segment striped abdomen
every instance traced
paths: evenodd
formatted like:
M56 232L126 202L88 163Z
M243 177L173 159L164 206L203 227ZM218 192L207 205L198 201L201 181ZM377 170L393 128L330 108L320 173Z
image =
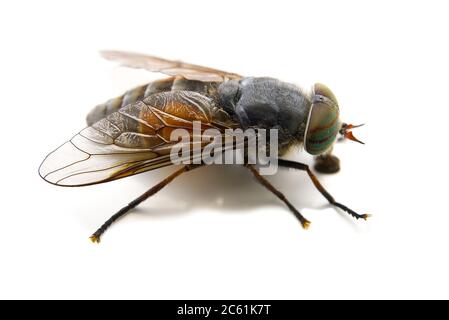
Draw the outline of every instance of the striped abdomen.
M164 79L158 80L142 86L137 87L128 91L124 94L118 97L111 99L104 103L96 106L89 113L86 118L87 123L89 126L127 105L144 99L155 93L179 90L187 90L205 94L209 96L215 94L218 83L195 81L177 77L171 77Z

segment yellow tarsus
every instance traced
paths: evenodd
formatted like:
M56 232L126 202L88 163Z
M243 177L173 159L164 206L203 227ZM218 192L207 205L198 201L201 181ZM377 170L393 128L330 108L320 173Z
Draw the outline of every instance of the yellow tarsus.
M94 236L96 235L93 235L88 238L93 242L91 243L100 243L100 237Z
M370 214L365 214L364 213L363 218L366 222L368 218L372 217L372 215Z
M307 221L306 221L302 223L303 228L306 230L310 227L311 222Z

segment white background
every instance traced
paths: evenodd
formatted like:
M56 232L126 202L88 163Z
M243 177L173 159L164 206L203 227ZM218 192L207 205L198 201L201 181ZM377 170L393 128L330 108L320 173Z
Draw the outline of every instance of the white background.
M449 298L448 254L449 230L449 206L447 202L448 74L448 9L444 1L307 1L225 1L125 1L121 2L1 1L0 8L1 167L0 252L0 298L358 298ZM341 143L335 149L343 164L340 174L319 177L335 198L362 213L374 214L370 222L357 221L329 207L302 172L283 171L271 179L313 224L306 232L283 204L260 186L241 168L204 168L183 176L107 231L100 246L89 243L88 236L113 213L170 172L173 167L103 185L80 188L58 188L42 181L36 171L45 155L80 130L91 107L161 75L121 68L102 60L96 52L101 49L131 50L202 64L247 75L270 76L307 86L317 81L327 84L338 95L343 121L367 124L355 133L367 144ZM311 158L298 153L288 156L311 163Z

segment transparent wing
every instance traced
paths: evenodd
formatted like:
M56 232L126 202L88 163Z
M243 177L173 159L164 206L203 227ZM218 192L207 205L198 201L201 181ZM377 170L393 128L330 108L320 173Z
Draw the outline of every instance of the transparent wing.
M101 53L103 57L109 60L116 61L125 66L136 68L140 68L148 70L152 72L160 72L172 76L180 75L187 79L208 82L220 82L226 79L237 79L242 78L240 75L206 67L185 63L184 62L168 60L156 57L136 53L116 51L102 51Z
M62 186L82 186L110 181L172 164L170 157L170 152L174 146L181 148L187 144L192 148L196 144L201 151L213 139L214 133L206 133L207 129L215 129L216 134L223 134L225 129L237 126L222 109L214 107L210 99L198 93L189 91L176 91L155 94L142 101L131 104L125 107L81 131L70 140L48 155L44 160L39 169L40 176L50 183ZM189 136L188 142L182 141L171 141L171 135L174 129L184 128ZM195 121L201 121L199 132L193 131ZM180 160L193 160L195 156L190 153ZM195 140L197 134L201 135L203 139Z

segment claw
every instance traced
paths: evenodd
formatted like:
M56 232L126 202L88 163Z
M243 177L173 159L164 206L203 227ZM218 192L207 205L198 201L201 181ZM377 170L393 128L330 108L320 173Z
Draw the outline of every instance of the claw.
M302 226L306 231L310 226L311 222L310 222L306 220L307 221L302 222Z
M372 217L372 215L370 214L363 214L362 217L366 222L368 218Z
M100 243L100 237L95 236L97 235L93 235L88 238L93 242L91 243Z

